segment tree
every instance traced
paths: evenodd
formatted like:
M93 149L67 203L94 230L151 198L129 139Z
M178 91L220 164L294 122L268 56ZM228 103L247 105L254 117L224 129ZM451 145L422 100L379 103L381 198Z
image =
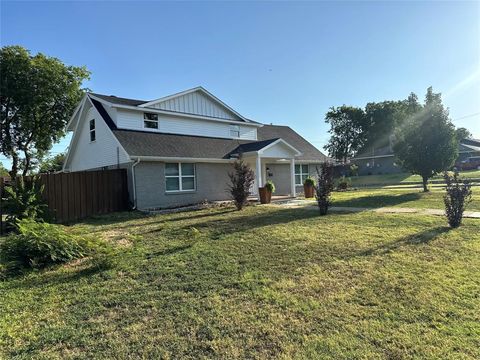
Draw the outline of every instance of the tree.
M333 107L326 113L325 122L330 124L330 128L329 132L331 135L328 144L323 147L328 151L330 156L345 163L349 157L353 157L356 153L365 143L365 136L368 125L364 111L360 108L343 105L337 108Z
M467 129L463 127L462 127L455 129L456 135L456 137L459 142L462 140L467 139L471 139L472 137L472 133Z
M428 179L434 175L450 168L453 164L458 155L458 145L455 133L455 129L448 116L448 111L443 105L441 101L441 94L437 93L433 93L432 87L428 87L424 106L411 116L405 120L405 124L398 129L395 134L396 140L394 147L394 151L402 167L407 170L422 177L424 191L428 192Z
M378 103L372 102L367 104L365 108L365 114L367 125L365 136L365 148L373 146L377 148L387 146L390 144L390 138L396 127L400 126L403 121L404 117L403 115L406 107L406 101L384 101Z
M0 163L0 177L4 177L9 176L8 170L4 167L2 163Z
M63 165L65 158L65 153L60 153L56 155L48 157L44 159L40 160L39 169L39 173L49 173L61 171L63 167Z
M237 210L241 210L245 205L250 194L250 189L253 184L255 177L253 170L245 163L241 160L236 160L233 165L233 172L229 173L230 183L228 186L229 193L230 193L237 209Z
M58 59L39 53L33 57L28 50L20 46L5 46L0 51L0 98L1 108L0 131L1 135L0 152L12 160L12 167L10 174L13 179L21 168L25 176L32 168L32 161L42 156L50 149L52 145L64 136L66 124L75 107L83 95L84 91L81 87L82 82L89 77L89 71L84 67L67 66Z

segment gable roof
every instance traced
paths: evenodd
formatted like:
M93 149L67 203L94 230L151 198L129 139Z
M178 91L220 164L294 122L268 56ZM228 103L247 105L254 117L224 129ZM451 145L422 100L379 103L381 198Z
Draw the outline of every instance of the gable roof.
M140 100L125 98L119 97L112 95L106 95L95 93L89 93L89 94L101 99L109 102L113 104L121 105L134 106L138 106L142 104L146 103L148 102L144 100Z

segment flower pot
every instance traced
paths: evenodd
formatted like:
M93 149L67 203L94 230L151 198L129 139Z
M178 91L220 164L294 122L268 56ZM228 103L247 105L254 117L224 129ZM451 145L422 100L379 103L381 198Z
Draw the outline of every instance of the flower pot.
M304 192L305 198L312 198L314 197L314 193L315 191L313 185L304 185Z
M260 203L263 204L267 204L271 202L271 197L272 193L266 188L264 187L260 187L259 190Z

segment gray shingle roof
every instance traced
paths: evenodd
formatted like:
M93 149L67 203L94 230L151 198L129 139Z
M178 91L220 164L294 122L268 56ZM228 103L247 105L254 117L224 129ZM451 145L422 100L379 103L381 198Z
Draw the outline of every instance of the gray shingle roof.
M141 100L124 98L111 95L105 95L94 93L88 93L96 97L112 103L115 104L133 106L137 106L148 102L149 101Z
M121 144L130 156L180 157L215 159L228 159L234 154L251 151L256 151L281 138L302 153L296 160L324 161L329 160L326 156L288 126L265 125L257 129L257 141L228 139L174 134L158 133L133 130L118 129L103 107L98 101L94 101L95 106ZM123 100L134 101L129 99L115 98ZM98 97L96 94L91 94ZM112 101L107 99L102 95L108 101Z

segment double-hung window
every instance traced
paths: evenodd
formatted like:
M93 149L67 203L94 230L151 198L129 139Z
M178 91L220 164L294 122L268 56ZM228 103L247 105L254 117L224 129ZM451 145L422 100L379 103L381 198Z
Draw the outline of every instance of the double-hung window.
M158 114L148 113L144 113L144 128L153 129L158 129Z
M305 179L308 178L309 174L309 169L308 164L295 164L295 185L298 186L303 186Z
M240 129L239 125L230 125L230 137L239 138L240 136Z
M193 191L194 191L196 186L195 177L195 164L191 163L165 163L165 174L166 192Z
M89 122L90 141L90 142L94 142L96 139L95 121L94 119L91 119Z

